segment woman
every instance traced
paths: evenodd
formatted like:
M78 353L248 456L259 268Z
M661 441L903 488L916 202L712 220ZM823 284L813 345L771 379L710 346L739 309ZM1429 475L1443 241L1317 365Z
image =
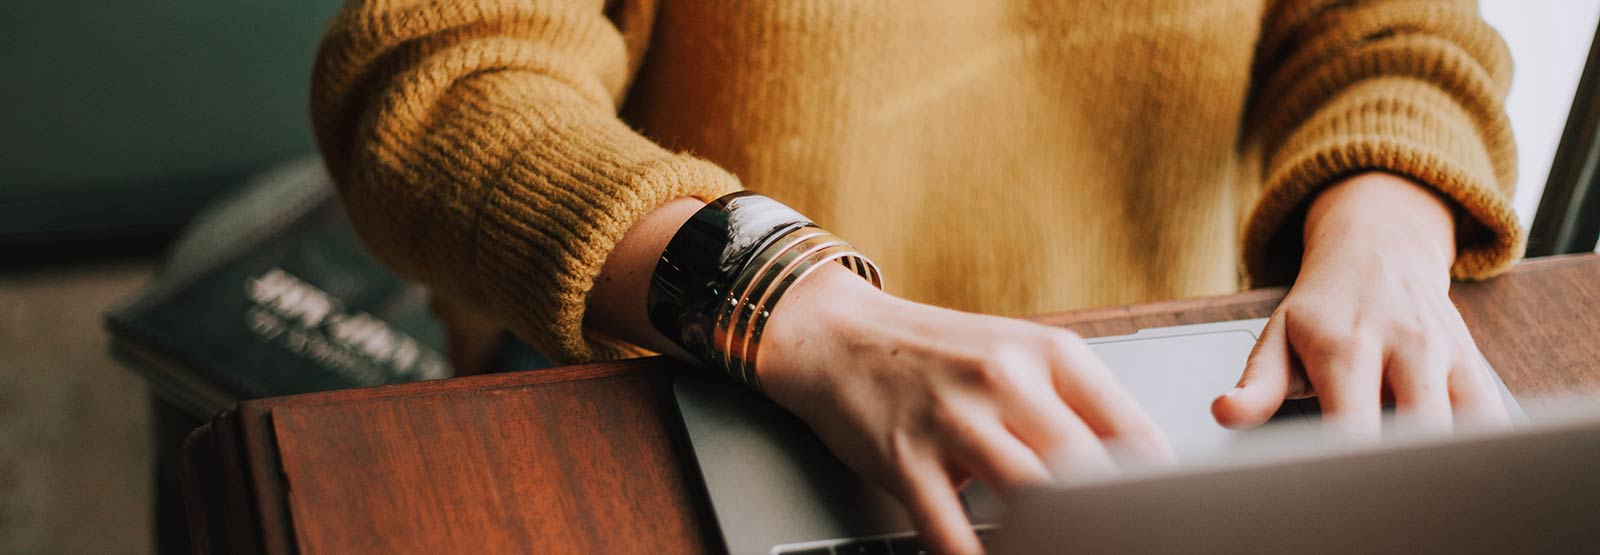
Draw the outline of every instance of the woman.
M1159 458L1166 444L1145 415L1076 336L1004 317L1234 291L1241 283L1294 285L1268 325L1237 387L1218 398L1213 412L1225 426L1252 426L1265 420L1286 397L1317 394L1329 422L1358 437L1377 434L1380 398L1391 395L1402 417L1441 431L1464 419L1504 421L1490 380L1447 293L1450 280L1486 278L1508 267L1520 253L1521 235L1508 203L1515 153L1501 104L1509 79L1508 53L1469 0L1394 2L1216 0L1175 2L921 1L450 1L360 0L335 19L318 60L312 108L322 151L366 243L396 269L431 286L454 310L509 330L541 352L563 363L629 356L644 348L722 367L806 420L843 460L900 496L929 543L942 553L977 551L954 489L973 476L1002 488L1047 481L1046 460L1072 468L1106 466L1112 441ZM885 277L886 293L839 264L814 264L785 291L741 289L741 278L784 266L762 245L704 247L769 216L799 226L806 217L859 248ZM707 308L694 289L709 283L716 294L755 290L749 308ZM789 206L751 208L718 198L746 187ZM768 311L764 330L742 318Z

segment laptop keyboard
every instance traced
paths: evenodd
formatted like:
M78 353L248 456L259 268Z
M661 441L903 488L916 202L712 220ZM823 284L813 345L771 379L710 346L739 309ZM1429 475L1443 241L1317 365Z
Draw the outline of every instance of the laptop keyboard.
M772 551L777 555L927 555L931 553L922 543L920 537L913 535L902 535L882 538L837 540L778 546ZM994 527L983 527L975 530L981 543L986 547L992 544Z

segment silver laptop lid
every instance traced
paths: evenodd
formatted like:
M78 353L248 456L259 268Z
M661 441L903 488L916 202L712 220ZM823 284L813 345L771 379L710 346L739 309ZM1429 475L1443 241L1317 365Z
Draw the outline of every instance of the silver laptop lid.
M1067 487L1017 491L995 545L994 553L1249 553L1288 550L1297 553L1569 553L1592 551L1600 542L1600 417L1596 400L1588 400L1586 414L1531 419L1533 423L1517 430L1454 436L1355 448L1322 445L1318 448L1259 452L1254 456L1155 475Z

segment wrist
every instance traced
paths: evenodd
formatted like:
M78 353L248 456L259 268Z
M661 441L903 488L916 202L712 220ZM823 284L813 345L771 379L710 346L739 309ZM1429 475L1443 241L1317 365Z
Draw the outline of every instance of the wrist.
M667 243L651 276L645 315L661 335L704 364L757 391L762 391L756 360L760 358L770 318L791 289L819 271L845 267L876 288L882 283L878 268L848 244L777 201L745 190L720 197L696 211Z
M1455 257L1454 215L1448 202L1433 191L1402 177L1385 173L1374 172L1356 176L1330 186L1314 199L1308 211L1304 229L1305 263L1326 259L1346 259L1352 256L1368 257L1402 253L1409 260L1448 271Z
M762 341L763 345L755 366L761 382L769 386L769 393L778 396L781 392L770 389L789 381L785 377L809 368L826 366L818 363L829 356L835 349L835 338L855 333L877 308L899 300L878 289L865 279L839 264L830 263L797 282L773 307Z

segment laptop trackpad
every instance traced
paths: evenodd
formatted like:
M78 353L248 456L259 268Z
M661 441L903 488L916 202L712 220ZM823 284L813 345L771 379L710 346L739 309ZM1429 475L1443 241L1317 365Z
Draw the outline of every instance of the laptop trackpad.
M1215 422L1210 411L1211 400L1236 385L1265 319L1145 330L1133 335L1089 339L1091 347L1122 384L1149 414L1171 443L1180 461L1215 455L1223 450L1241 433L1224 428ZM999 497L981 484L974 484L965 491L969 509L975 521L998 522L1003 510ZM1298 402L1289 400L1273 419L1307 419Z
M1092 341L1094 350L1153 419L1171 443L1180 461L1202 454L1209 454L1229 443L1238 432L1223 428L1213 418L1210 407L1213 400L1236 384L1256 341L1255 330L1234 328L1229 330L1199 331L1192 333L1167 333L1151 336L1144 334ZM1292 413L1279 415L1305 418L1292 408Z
M676 384L677 397L719 524L732 554L765 553L774 545L834 538L860 537L912 531L913 527L896 500L883 489L856 476L835 459L804 423L769 401L725 380L683 375ZM1092 346L1173 441L1179 453L1219 450L1233 433L1214 423L1209 412L1209 401L1235 384L1263 321L1241 321L1219 325L1166 328L1133 335L1090 340ZM964 495L975 523L995 523L1001 518L999 498L975 483Z

